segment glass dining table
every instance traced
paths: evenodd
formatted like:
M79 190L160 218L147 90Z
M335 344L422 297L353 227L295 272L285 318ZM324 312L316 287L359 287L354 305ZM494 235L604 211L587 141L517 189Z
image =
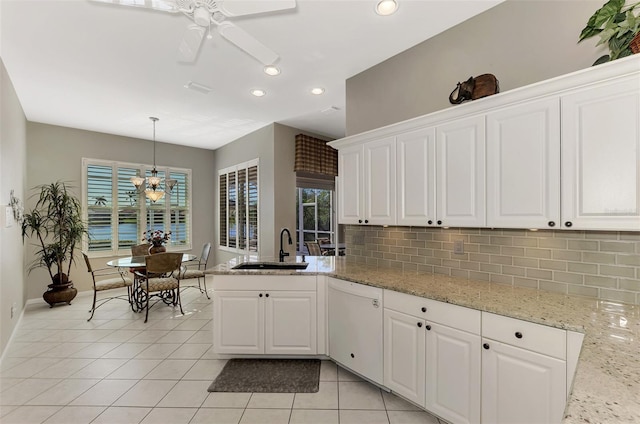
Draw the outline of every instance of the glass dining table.
M126 257L117 258L107 262L107 266L118 268L128 268L132 273L137 272L143 275L146 264L145 256L132 256ZM133 306L136 311L139 312L143 310L146 300L147 294L141 286L141 278L137 278L137 275L134 274L134 283L132 288ZM172 291L162 292L161 297L164 303L171 304L174 302ZM184 253L182 259L182 263L189 262L198 259L196 255Z

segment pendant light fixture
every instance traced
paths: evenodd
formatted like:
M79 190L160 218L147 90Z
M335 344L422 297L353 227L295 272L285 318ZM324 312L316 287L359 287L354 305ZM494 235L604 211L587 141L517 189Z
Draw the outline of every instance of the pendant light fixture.
M156 117L148 117L153 123L153 168L151 172L151 176L145 178L138 176L132 177L130 180L139 192L144 191L147 198L153 202L155 202L163 198L166 193L170 193L175 185L177 184L177 180L173 179L166 179L163 184L162 178L158 177L158 172L156 169L156 137L155 130L156 122L160 119Z

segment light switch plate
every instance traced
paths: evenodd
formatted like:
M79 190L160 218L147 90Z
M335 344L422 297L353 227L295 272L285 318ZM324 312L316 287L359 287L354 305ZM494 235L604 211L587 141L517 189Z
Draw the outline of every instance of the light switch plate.
M4 214L5 228L10 228L13 224L13 212L11 206L6 206L4 209Z

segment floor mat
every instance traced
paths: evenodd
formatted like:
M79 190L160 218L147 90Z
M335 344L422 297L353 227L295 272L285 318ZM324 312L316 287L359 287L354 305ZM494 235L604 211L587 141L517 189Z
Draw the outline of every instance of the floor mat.
M221 372L208 389L209 392L225 392L288 393L314 393L319 391L320 359L243 359L237 358L229 360Z

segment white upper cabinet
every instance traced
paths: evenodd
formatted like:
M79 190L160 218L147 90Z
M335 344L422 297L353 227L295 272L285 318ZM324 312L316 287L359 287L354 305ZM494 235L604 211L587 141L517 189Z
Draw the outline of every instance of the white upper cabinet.
M436 204L435 129L434 127L398 135L396 140L397 178L397 206L398 214L397 221L398 225L410 225L421 226L434 225L436 220Z
M338 204L339 214L338 219L340 224L358 224L364 218L364 173L363 168L364 162L363 157L364 153L361 144L340 149L338 155L339 172L338 183Z
M577 90L562 97L562 228L602 230L640 230L640 77L634 76Z
M560 102L558 97L519 104L501 109L487 114L487 226L501 228L560 228Z
M396 225L396 156L395 137L389 137L361 144L340 149L338 155L339 170L338 195L339 223L348 224Z
M452 227L485 227L485 116L475 116L470 118L460 119L437 128L436 150L437 158L436 163L437 177L437 225Z

